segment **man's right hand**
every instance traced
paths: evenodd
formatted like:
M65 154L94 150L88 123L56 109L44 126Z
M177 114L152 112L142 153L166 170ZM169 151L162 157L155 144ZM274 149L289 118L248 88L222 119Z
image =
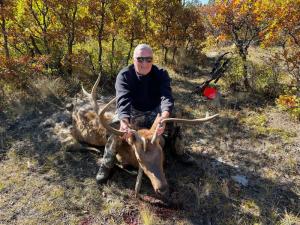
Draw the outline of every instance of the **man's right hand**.
M128 139L132 134L130 127L130 124L128 119L126 118L125 118L121 120L120 123L120 129L118 130L126 132L122 137L124 139Z

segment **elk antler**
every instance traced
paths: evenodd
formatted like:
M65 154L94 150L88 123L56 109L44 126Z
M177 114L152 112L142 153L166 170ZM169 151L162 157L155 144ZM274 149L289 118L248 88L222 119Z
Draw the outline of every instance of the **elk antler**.
M152 145L154 143L158 135L157 134L158 127L162 125L164 123L170 122L174 122L188 124L193 124L201 122L205 122L210 120L220 115L218 114L217 114L210 116L207 113L206 117L197 119L190 119L174 118L170 118L162 119L159 124L158 124L156 129L154 133L153 134L151 141Z
M200 122L205 122L210 120L220 115L218 114L214 114L216 115L209 116L203 117L205 118L194 119L190 119L174 118L168 118L164 119L159 123L174 122L175 122L187 124L192 124Z
M99 107L97 103L96 96L96 90L101 78L101 73L99 73L98 77L94 85L93 85L91 93L89 93L85 90L83 86L82 85L82 90L85 96L87 96L91 103L94 109L97 114L99 113Z
M110 105L116 100L116 97L106 104L103 109L99 112L99 107L97 103L96 97L96 93L97 87L100 81L101 75L101 73L99 73L99 75L94 85L93 85L91 93L88 93L82 86L82 90L85 96L87 96L91 103L97 115L99 114L100 119L100 123L110 132L119 136L123 136L126 132L123 132L116 129L110 126L109 125L106 120L104 116L105 112Z
M100 121L103 126L109 131L114 134L118 136L122 136L126 133L125 131L121 131L114 128L110 126L104 117L105 112L110 105L116 101L117 97L116 97L110 101L110 102L106 104L102 110L101 110L99 114L100 118Z

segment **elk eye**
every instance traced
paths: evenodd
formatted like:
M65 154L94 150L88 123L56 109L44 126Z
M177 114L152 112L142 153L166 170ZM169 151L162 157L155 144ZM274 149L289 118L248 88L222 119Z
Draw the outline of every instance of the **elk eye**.
M136 136L134 135L131 136L132 142L136 142Z

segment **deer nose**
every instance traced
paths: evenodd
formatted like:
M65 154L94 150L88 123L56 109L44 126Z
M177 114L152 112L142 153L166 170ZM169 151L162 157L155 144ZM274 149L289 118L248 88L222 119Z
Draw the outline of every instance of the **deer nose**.
M157 189L156 193L157 191L157 195L158 193L161 197L165 198L168 198L169 196L169 189L168 185L164 185L166 186L162 186L161 188Z

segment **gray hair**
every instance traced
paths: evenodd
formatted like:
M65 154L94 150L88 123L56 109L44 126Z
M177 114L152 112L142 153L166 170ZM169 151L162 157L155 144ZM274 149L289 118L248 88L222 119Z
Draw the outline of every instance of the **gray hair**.
M136 56L138 51L143 50L147 50L151 51L152 55L153 53L152 49L149 45L145 44L139 44L139 46L138 44L134 50L133 58L134 57L135 59L135 55Z

